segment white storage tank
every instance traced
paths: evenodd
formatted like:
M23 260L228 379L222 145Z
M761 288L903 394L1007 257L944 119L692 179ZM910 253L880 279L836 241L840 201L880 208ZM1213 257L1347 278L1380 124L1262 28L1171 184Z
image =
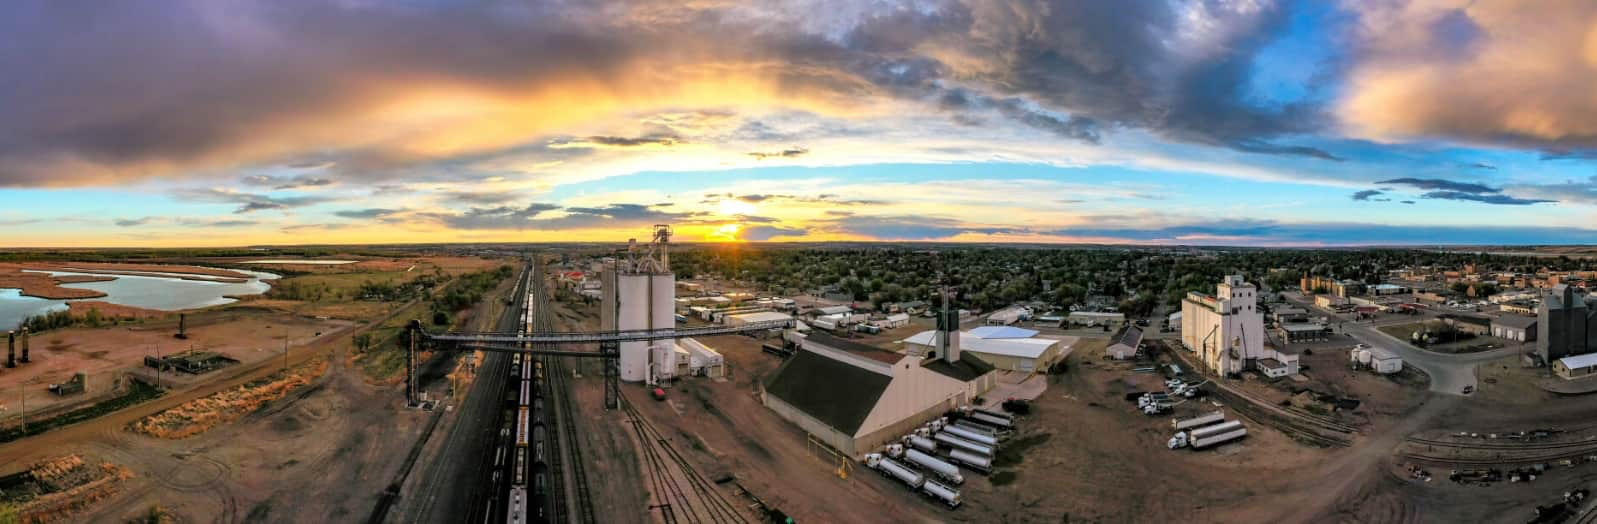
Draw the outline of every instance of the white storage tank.
M618 308L617 323L617 330L630 330L649 329L649 281L649 275L624 273L617 275ZM650 343L646 341L628 341L620 343L619 370L622 381L637 382L646 380Z

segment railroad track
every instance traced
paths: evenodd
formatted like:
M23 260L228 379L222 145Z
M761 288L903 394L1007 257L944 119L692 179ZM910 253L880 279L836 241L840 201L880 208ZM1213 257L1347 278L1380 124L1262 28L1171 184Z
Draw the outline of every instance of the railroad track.
M1492 467L1515 466L1580 459L1597 454L1597 440L1539 443L1517 443L1454 442L1414 437L1404 439L1408 449L1402 453L1406 458L1415 462L1466 467Z
M1411 437L1405 440L1412 444L1463 449L1490 450L1546 450L1576 448L1590 448L1597 447L1597 439L1592 440L1568 442L1536 443L1532 442L1516 443L1462 442L1444 441Z
M659 509L662 521L668 524L679 522L685 517L689 522L742 523L749 522L713 483L700 474L690 461L672 446L669 439L647 420L623 394L619 402L639 438L653 491L661 500L653 509Z
M549 476L554 480L552 492L563 495L554 498L557 521L577 522L584 524L595 524L596 520L590 488L586 475L586 465L579 442L569 376L565 364L566 357L539 356L543 363L547 387L546 398L553 403L555 431L549 434L552 447L557 451L551 454L551 469L557 473ZM554 332L552 315L548 305L547 288L544 281L541 263L535 261L531 305L534 331ZM570 492L575 501L567 501L564 471L570 472Z

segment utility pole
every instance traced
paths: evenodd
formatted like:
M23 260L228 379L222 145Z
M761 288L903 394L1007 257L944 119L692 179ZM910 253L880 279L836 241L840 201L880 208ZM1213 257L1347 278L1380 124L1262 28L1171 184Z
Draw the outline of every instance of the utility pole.
M156 377L156 386L160 388L161 373L164 363L161 358L158 345L153 345L156 356L157 362L156 368L157 372Z
M25 392L25 384L19 382L19 395L21 398L21 420L22 434L27 436Z
M286 377L288 367L288 345L289 343L287 334L284 338L283 349L283 371Z

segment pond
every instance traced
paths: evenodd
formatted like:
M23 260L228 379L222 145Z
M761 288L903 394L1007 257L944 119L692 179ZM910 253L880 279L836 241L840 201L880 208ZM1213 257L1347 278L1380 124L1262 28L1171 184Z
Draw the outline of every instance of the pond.
M243 283L233 283L204 280L188 280L158 276L132 275L111 275L117 278L111 281L70 283L60 284L66 288L89 289L107 293L105 297L88 299L139 308L170 311L199 308L235 302L230 296L261 294L271 287L264 281L278 278L276 274L244 270L235 270L253 277ZM21 296L18 289L0 289L0 330L13 329L25 318L66 308L67 301L43 299ZM41 271L54 276L91 275L96 273L67 271Z
M12 288L0 288L0 332L15 329L25 318L68 308L63 301L42 299L33 297L21 296L20 289Z

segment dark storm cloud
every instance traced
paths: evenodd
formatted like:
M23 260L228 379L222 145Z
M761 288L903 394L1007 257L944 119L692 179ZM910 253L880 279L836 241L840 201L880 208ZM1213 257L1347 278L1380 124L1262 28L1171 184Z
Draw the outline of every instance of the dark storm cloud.
M1502 190L1481 184L1464 182L1459 182L1441 179L1397 178L1375 182L1379 184L1392 184L1405 185L1424 190L1433 190L1477 194L1498 193Z
M1361 190L1351 195L1351 198L1356 201L1367 201L1371 199L1371 197L1377 196L1383 194L1382 191L1374 190Z
M1186 14L1184 6L1160 0L871 4L866 15L844 27L816 27L808 23L830 7L719 3L555 2L450 4L368 2L318 3L247 1L222 4L197 0L87 4L42 0L8 2L0 22L8 43L0 48L0 186L89 184L296 160L310 156L336 163L340 177L391 178L418 165L515 146L512 141L547 143L560 129L528 128L484 134L464 133L435 152L436 129L396 129L388 119L395 89L458 85L462 91L508 95L554 92L577 97L598 84L639 101L671 91L674 73L712 68L765 79L782 94L841 105L882 97L927 103L964 125L1005 120L1090 144L1116 128L1143 129L1163 138L1255 153L1335 159L1329 152L1290 140L1325 128L1320 105L1263 103L1247 91L1251 65L1300 3L1264 7L1259 14L1233 14L1212 23L1220 36L1197 53L1170 43ZM576 148L673 146L684 139L673 135L599 136L553 142ZM492 108L451 115L446 124L502 122L507 116ZM750 125L741 133L790 140L790 131Z
M1101 128L1119 126L1147 129L1166 138L1264 154L1305 156L1336 161L1335 155L1311 146L1274 144L1276 138L1321 131L1328 119L1322 106L1304 103L1272 104L1257 103L1247 91L1255 56L1281 31L1296 5L1264 7L1259 15L1233 17L1230 36L1215 45L1215 52L1196 59L1183 58L1169 43L1183 14L1178 3L1149 0L1119 2L1065 2L944 4L938 11L908 9L861 24L848 39L856 49L883 54L908 53L925 43L962 51L974 59L991 61L975 86L987 93L940 87L950 79L941 65L889 64L891 82L880 82L901 93L915 93L956 114L989 106L1012 120L1088 142L1096 141ZM1011 103L1016 96L1045 110L1070 114L1066 120Z

